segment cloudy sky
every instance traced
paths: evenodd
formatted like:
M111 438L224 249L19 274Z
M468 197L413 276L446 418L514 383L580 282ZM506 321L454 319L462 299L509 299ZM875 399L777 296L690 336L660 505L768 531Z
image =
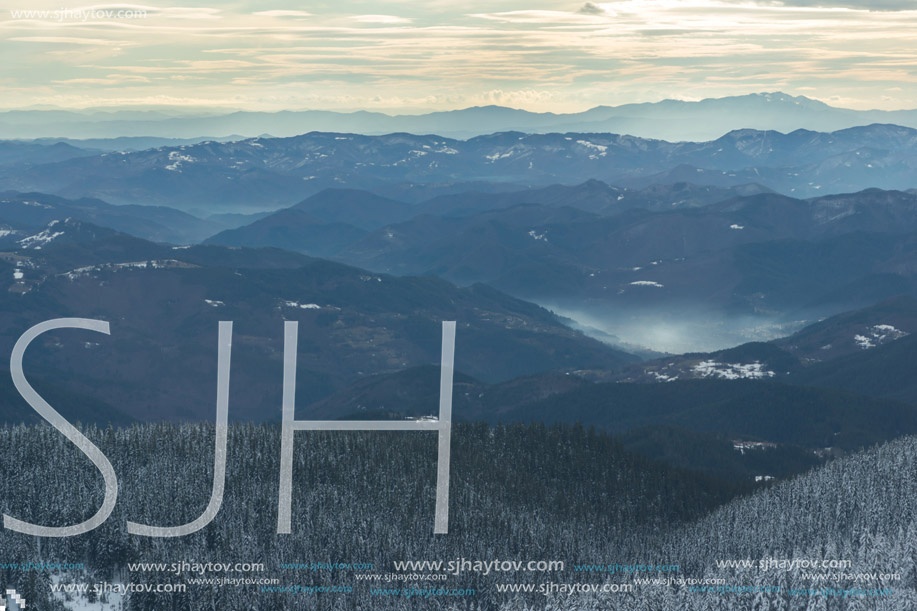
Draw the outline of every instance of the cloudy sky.
M784 0L625 0L593 3L540 0L354 0L287 2L260 0L216 2L84 5L33 0L6 5L0 16L0 109L51 106L68 108L173 106L191 109L368 109L409 113L495 103L537 111L574 112L594 106L675 98L687 100L777 90L851 108L917 108L917 13L915 0Z

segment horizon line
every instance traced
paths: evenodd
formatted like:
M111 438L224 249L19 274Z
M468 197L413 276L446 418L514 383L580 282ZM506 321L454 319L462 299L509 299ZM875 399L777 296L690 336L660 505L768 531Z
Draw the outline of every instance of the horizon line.
M599 104L576 111L557 111L531 110L525 107L500 104L480 104L447 108L375 108L369 107L353 108L293 107L274 109L262 109L251 107L230 107L217 105L191 104L153 104L141 102L134 104L107 104L88 106L62 106L47 104L0 108L0 114L16 112L69 112L77 114L83 113L150 112L174 112L176 118L180 116L224 116L239 113L245 113L274 115L284 113L326 112L342 115L350 115L363 113L381 115L392 118L418 116L474 110L497 109L544 116L573 116L600 109L616 109L632 106L653 106L669 103L692 105L707 102L771 96L777 96L821 104L832 110L848 110L856 112L875 112L890 113L917 110L917 106L891 109L873 107L862 109L836 105L822 99L801 94L795 95L778 90L768 91L755 91L742 94L683 99L671 97L650 101L633 101L620 104Z

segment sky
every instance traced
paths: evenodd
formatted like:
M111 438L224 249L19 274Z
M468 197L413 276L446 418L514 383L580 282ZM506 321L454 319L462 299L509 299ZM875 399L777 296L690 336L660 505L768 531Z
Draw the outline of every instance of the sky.
M313 109L370 110L406 114L492 104L543 112L576 112L596 106L675 99L690 100L767 91L803 95L837 106L860 109L917 109L917 12L914 0L785 0L618 0L610 2L568 2L541 0L352 0L289 2L251 1L86 5L30 0L0 8L0 109L41 107L135 109L167 107L176 112L223 112L236 109L269 111Z

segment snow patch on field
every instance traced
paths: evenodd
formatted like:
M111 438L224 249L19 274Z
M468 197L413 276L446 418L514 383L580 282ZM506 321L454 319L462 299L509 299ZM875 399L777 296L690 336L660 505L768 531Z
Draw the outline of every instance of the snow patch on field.
M168 160L173 162L165 166L165 170L181 172L181 167L182 163L191 163L197 160L189 155L184 155L177 151L171 151L168 156Z
M107 263L91 266L87 266L74 269L59 275L67 278L72 281L83 276L88 276L95 272L106 270L118 271L128 269L160 269L191 268L196 267L195 265L172 259L140 261L118 263Z
M744 455L746 451L763 450L776 448L777 444L770 442L747 441L739 440L733 440L733 449L739 453Z
M888 324L879 324L871 327L863 334L854 334L854 342L862 349L870 349L887 342L899 339L908 335L908 333Z
M702 361L693 367L691 371L703 378L711 377L723 379L761 379L773 377L776 373L766 369L765 365L757 361L745 364L741 363L720 363L711 359Z
M422 416L406 416L405 420L411 421L424 422L438 422L439 420L438 416L432 415L424 415Z
M873 342L871 338L858 334L854 336L854 341L863 349L867 349L875 347L875 343Z
M492 155L487 155L484 157L492 163L500 159L511 157L515 153L511 150L504 152L500 153L500 152L493 153Z
M287 307L305 309L319 309L322 307L317 304L311 303L300 303L296 301L287 301L283 301L283 305Z
M51 209L53 206L45 204L35 201L21 201L20 204L35 207L46 209ZM3 203L12 203L5 200Z
M600 157L605 157L607 154L607 146L603 145L596 144L589 141L583 140L576 140L577 144L596 151L595 153L589 155L589 159L596 159Z
M46 229L39 233L19 240L20 246L24 248L39 249L43 246L51 242L60 236L64 235L64 231L53 231L53 228L60 222L55 220L50 223Z

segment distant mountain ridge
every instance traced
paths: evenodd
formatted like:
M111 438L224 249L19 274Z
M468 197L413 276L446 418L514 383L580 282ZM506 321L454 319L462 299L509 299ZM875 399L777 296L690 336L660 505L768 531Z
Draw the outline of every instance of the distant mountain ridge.
M718 138L728 131L743 128L789 132L801 128L830 131L874 123L892 123L917 128L917 110L884 111L880 110L861 111L834 107L809 98L777 92L767 92L694 101L664 100L659 102L626 104L618 106L599 106L577 113L534 112L492 105L411 115L391 115L371 111L341 112L318 110L268 112L237 111L232 113L175 116L159 111L137 112L42 110L19 110L0 113L0 138L113 138L127 136L152 136L176 138L197 138L208 134L219 137L235 134L250 137L266 134L285 137L316 130L379 135L398 132L439 135L454 138L469 138L495 132L516 131L531 133L569 132L614 132L667 140L708 140Z
M581 183L593 179L622 187L642 189L655 184L689 183L724 190L754 184L792 197L809 197L874 188L907 190L917 186L917 130L894 125L877 124L828 133L800 130L788 133L743 129L711 141L671 142L610 133L543 133L499 132L466 140L402 133L377 136L315 131L289 138L255 138L234 142L206 142L132 152L107 153L0 167L0 189L47 192L69 198L96 197L115 204L165 205L203 216L227 212L257 212L289 206L327 188L390 189L392 184L435 185L464 182L514 184L523 187Z
M85 198L70 200L42 193L0 192L0 222L8 227L9 233L0 238L0 245L24 233L43 228L51 221L75 218L124 232L141 238L160 242L183 243L197 242L225 224L200 219L186 213L166 207L131 205L115 206L97 199Z
M246 226L214 235L208 243L253 247L274 246L341 261L380 272L400 274L436 274L458 284L487 283L519 297L567 309L671 311L684 308L763 317L799 310L797 317L826 316L917 289L912 263L917 226L917 194L912 192L871 190L804 200L783 196L751 184L737 189L704 188L684 183L636 191L592 181L574 187L556 186L498 194L472 193L439 197L413 207L410 221L396 221L406 210L367 192L330 189ZM370 231L339 221L343 217L321 213L328 203L344 200L356 219L383 218L389 208L393 221Z

